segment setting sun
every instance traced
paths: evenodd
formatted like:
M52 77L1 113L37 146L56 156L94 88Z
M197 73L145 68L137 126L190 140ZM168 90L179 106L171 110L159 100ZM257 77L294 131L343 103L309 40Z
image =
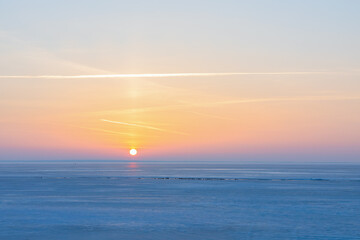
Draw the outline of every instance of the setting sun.
M137 155L137 150L136 149L132 149L129 151L130 155L134 156Z

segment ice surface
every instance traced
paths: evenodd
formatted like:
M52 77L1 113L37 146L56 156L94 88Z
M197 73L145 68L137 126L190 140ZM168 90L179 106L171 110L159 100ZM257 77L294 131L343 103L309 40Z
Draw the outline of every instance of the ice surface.
M139 239L143 240L150 239L187 239L328 239L360 239L360 165L323 164L299 165L230 164L179 164L161 163L155 164L133 163L76 163L56 163L48 164L40 163L18 164L2 163L0 167L0 240L50 239L90 239Z

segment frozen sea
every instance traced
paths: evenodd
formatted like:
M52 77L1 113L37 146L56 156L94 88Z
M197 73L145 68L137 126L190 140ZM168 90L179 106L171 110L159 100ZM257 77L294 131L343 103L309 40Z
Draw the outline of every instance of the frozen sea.
M0 163L0 240L83 240L116 240L148 239L165 240L250 239L277 239L322 239L326 240L345 239L360 239L360 165L350 164L273 164L161 163L116 163L112 162L104 163L87 162L77 163Z

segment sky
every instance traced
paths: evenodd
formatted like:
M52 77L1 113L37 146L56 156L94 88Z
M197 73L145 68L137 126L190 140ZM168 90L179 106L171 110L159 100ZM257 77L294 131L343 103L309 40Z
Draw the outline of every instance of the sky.
M88 0L0 0L0 160L131 160L240 161L337 162L360 161L360 30L360 2L355 0L296 0L292 1L184 0L179 1L159 0L106 0L102 1ZM129 157L131 147L139 150L136 157Z

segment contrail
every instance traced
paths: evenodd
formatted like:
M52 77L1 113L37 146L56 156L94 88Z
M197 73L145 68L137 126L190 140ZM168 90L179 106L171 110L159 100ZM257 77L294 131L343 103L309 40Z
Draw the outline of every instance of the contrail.
M322 74L337 73L335 72L225 72L223 73L174 73L136 74L113 74L91 75L6 75L0 76L0 79L87 79L110 78L161 78L182 77L194 77L217 76L222 76L245 75L295 75L318 74Z
M122 122L109 120L103 119L99 119L102 121L111 123L124 125L128 126L132 126L142 128L153 130L164 132L177 134L186 135L188 134L182 132L172 131L155 127L150 126L146 125L137 124L131 123Z

